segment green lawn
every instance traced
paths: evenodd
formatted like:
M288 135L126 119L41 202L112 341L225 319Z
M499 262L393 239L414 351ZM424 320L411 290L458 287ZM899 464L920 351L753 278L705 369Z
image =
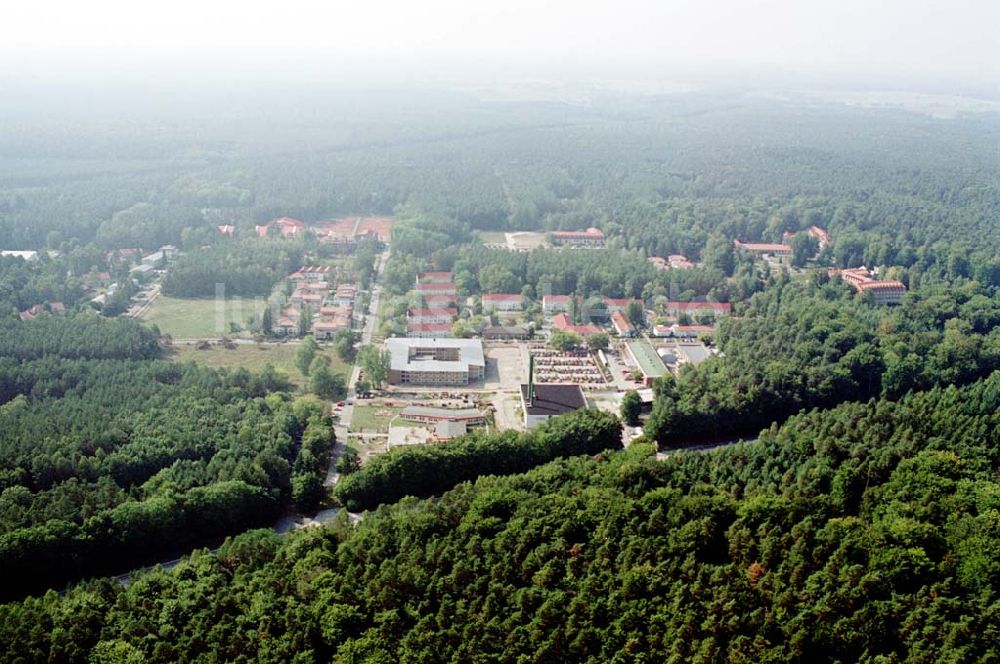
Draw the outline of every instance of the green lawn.
M264 300L256 300L250 299L217 301L213 298L195 299L187 299L168 297L160 295L142 318L148 323L157 325L162 333L171 335L175 338L203 338L216 339L223 335L238 336L229 331L231 321L244 327L249 316L262 314L265 304Z
M387 433L390 421L400 413L403 408L374 405L354 405L350 429L351 432L381 433Z
M297 345L287 344L242 344L233 349L228 349L213 344L211 348L204 350L197 350L194 345L175 345L171 351L171 357L177 361L191 361L207 367L233 369L244 367L253 372L259 372L268 362L277 370L287 376L295 384L301 386L305 385L307 378L301 374L295 364L295 356ZM350 377L351 366L347 365L331 350L322 350L321 354L330 358L333 370L343 375L346 382Z

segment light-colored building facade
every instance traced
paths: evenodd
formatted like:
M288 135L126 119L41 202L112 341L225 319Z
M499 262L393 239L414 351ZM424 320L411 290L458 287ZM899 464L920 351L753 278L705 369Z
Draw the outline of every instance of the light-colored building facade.
M466 385L483 379L485 374L485 358L481 341L477 339L446 339L438 338L426 339L408 337L387 339L385 343L391 358L389 382L395 385Z

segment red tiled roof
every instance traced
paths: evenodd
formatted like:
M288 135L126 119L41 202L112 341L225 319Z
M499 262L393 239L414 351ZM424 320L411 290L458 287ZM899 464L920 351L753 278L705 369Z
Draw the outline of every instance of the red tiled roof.
M612 322L620 333L633 331L634 327L630 321L619 311L615 311L611 315Z
M508 293L489 293L483 294L482 298L483 302L521 302L523 298L522 294Z

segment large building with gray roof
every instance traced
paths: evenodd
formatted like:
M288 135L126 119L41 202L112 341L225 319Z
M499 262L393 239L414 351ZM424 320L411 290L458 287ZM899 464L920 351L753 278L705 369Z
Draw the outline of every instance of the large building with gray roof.
M405 338L388 338L385 343L391 358L389 382L396 385L466 385L483 379L485 374L485 358L481 341L477 339L437 338Z

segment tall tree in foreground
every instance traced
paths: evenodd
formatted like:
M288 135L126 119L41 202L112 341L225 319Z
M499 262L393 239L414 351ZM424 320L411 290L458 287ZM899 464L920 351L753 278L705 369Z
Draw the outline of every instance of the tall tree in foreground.
M630 426L637 426L639 423L639 418L641 411L641 398L636 390L629 390L623 396L620 408L621 415L626 424Z
M314 359L315 359L318 351L318 345L312 335L307 335L302 339L296 352L296 356L295 361L298 368L303 375L308 376Z
M380 389L388 379L391 365L391 358L389 352L372 345L362 347L358 354L358 360L362 368L366 374L367 381L376 389Z

